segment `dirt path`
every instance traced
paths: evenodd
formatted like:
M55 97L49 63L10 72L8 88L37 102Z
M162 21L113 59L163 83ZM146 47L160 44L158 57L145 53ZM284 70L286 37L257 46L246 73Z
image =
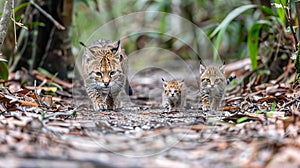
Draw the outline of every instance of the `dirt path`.
M162 71L145 70L134 76L131 83L135 92L133 96L123 96L123 108L116 111L110 111L96 112L89 110L90 104L82 89L74 89L72 97L67 98L71 93L64 91L56 92L57 96L53 96L51 105L35 105L35 96L28 90L13 92L14 83L6 83L7 88L2 88L0 95L1 102L0 129L0 167L151 167L263 167L286 166L295 167L300 165L298 156L300 152L299 121L299 89L291 89L288 85L266 84L255 87L252 94L237 92L235 87L226 96L224 109L214 116L209 113L203 113L197 106L197 84L191 80L185 80L188 87L189 108L179 112L167 112L160 108L161 82ZM149 72L159 72L159 75L149 74ZM31 106L27 105L31 101ZM27 106L22 104L26 102Z

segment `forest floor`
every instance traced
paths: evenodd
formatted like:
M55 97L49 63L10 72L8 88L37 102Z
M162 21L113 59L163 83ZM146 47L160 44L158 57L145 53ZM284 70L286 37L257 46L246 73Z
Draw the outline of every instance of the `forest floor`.
M0 96L0 167L210 167L300 167L300 161L298 155L300 151L300 126L299 113L300 85L283 82L274 82L252 85L251 92L247 88L240 85L231 86L226 93L223 108L214 115L209 112L205 113L197 107L197 85L193 81L185 80L189 87L187 97L189 102L187 109L177 112L167 112L160 107L160 101L161 88L161 81L152 76L160 76L162 72L149 70L136 76L131 82L134 93L131 97L123 95L123 108L117 110L97 112L90 110L90 104L80 84L75 82L73 84L58 80L36 71L33 76L42 81L59 83L63 88L58 90L54 85L48 86L21 86L19 81L3 81Z

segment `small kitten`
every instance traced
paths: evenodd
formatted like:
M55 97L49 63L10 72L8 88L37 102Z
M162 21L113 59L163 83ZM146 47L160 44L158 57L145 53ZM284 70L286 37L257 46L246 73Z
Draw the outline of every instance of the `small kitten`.
M183 90L184 80L175 80L165 81L162 77L164 92L163 90L162 97L162 103L163 107L168 109L169 112L173 111L177 111L180 110L181 106L182 108L184 104L184 99Z
M200 64L200 88L201 100L202 110L207 111L211 110L216 111L220 107L223 96L225 91L226 83L226 79L224 69L224 65L220 66L205 66Z

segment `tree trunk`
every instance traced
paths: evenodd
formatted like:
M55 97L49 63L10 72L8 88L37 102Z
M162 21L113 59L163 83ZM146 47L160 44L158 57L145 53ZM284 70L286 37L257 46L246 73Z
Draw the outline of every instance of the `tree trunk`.
M6 36L6 31L7 33L8 26L10 22L10 18L12 13L13 7L13 1L11 0L6 0L5 3L3 12L0 22L0 54L1 52L2 45Z

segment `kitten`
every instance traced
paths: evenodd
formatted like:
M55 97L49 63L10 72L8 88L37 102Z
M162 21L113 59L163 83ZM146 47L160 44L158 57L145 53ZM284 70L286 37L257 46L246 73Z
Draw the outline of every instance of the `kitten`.
M162 97L162 103L163 107L167 108L169 112L174 111L176 111L180 110L181 106L182 108L184 104L184 99L183 90L184 80L175 80L165 81L162 77L164 92L163 90Z

